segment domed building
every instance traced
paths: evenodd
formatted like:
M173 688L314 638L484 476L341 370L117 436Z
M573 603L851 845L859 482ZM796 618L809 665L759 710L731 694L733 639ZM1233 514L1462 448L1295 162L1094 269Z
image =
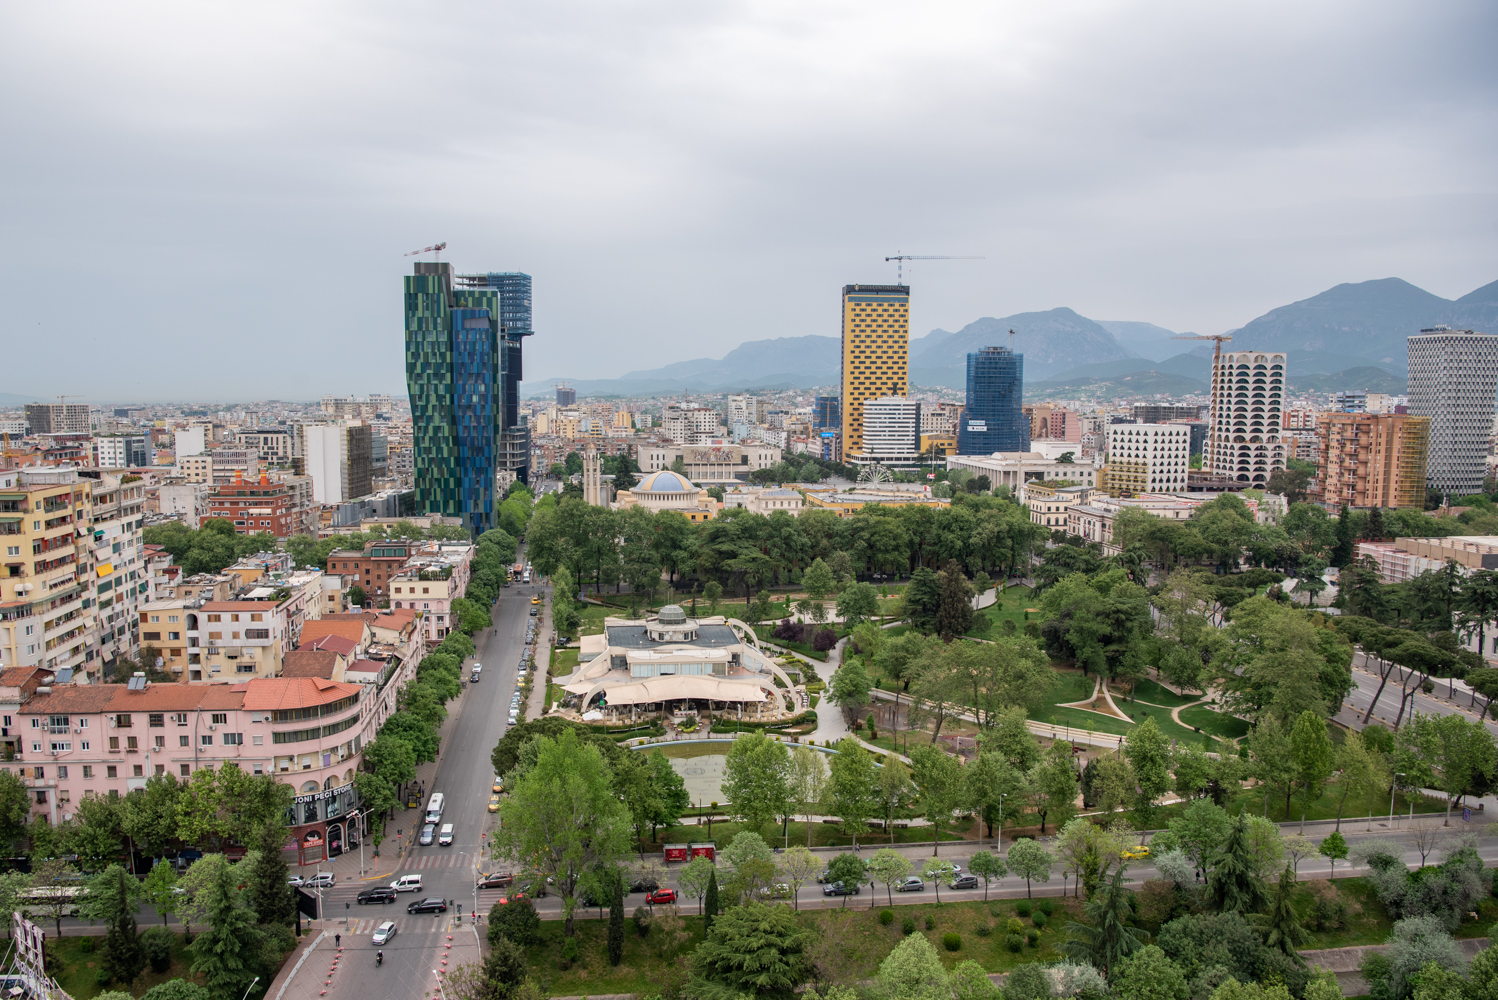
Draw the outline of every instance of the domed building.
M616 506L620 509L640 506L653 511L674 510L686 516L692 522L711 520L721 505L704 489L700 488L683 474L668 470L661 470L647 475L631 489L619 491L616 498Z

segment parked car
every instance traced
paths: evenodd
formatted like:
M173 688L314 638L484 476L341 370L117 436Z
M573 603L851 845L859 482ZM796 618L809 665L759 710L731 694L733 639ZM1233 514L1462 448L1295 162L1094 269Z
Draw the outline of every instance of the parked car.
M433 844L436 834L436 824L424 824L421 830L418 840L419 846L429 846Z
M1150 858L1150 847L1146 845L1139 845L1122 851L1122 858L1128 860L1140 860Z
M480 678L479 672L475 671L471 674L469 679L470 683L478 683Z
M356 898L356 902L360 904L380 903L382 904L395 902L397 897L397 891L388 886L377 886L360 892Z
M490 797L488 804L488 812L493 813L497 813L500 805L500 796L496 794Z
M491 790L495 793L499 793L503 791L503 780L499 775L495 775L493 779Z
M975 876L971 874L964 874L953 879L950 886L951 889L976 889L979 885L979 879Z
M512 885L514 880L514 874L506 872L495 872L480 875L477 884L477 889L502 888Z
M767 899L781 899L790 898L792 891L789 883L773 883L760 889L760 895Z
M314 888L324 888L333 886L336 882L336 878L332 872L324 872L320 871L308 878L303 883L305 887Z
M446 912L447 904L444 898L438 897L434 898L425 898L408 904L408 913L433 913Z
M438 842L439 846L451 846L454 839L454 824L448 823L442 825L438 838Z
M300 887L305 885L305 879L299 876L291 876L288 880L288 884L293 887Z
M846 886L842 881L838 881L827 884L824 889L824 895L831 896L859 895L860 890L859 886Z
M418 891L423 890L423 877L418 874L409 874L400 877L390 884L390 888L397 892Z
M629 888L629 893L650 893L655 891L659 888L659 884L654 878L641 878L634 881Z
M677 899L677 892L673 889L657 889L657 890L648 894L646 898L647 904L654 905L675 903Z
M396 935L396 924L392 921L385 921L376 928L373 934L372 943L377 946L388 944L392 938Z
M923 891L925 887L925 882L919 877L911 875L895 886L895 891L905 892L912 891Z

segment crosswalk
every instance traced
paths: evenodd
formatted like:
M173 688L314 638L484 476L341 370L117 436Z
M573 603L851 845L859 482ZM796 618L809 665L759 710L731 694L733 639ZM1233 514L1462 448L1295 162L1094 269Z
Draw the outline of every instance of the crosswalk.
M430 854L408 857L401 866L399 870L404 871L411 871L472 866L472 859L461 855L449 854Z
M429 914L407 915L403 913L380 918L351 919L346 927L341 919L331 922L326 928L330 936L336 932L346 939L354 940L371 936L377 927L386 920L396 921L398 934L426 933L445 928L448 914Z

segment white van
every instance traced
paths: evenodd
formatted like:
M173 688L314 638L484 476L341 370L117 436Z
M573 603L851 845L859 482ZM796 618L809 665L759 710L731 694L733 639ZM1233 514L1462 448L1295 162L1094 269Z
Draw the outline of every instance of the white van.
M449 823L442 825L438 838L438 846L451 846L454 838L454 824Z
M443 793L439 792L434 792L430 798L425 817L425 823L436 823L440 822L444 808L445 802Z
M394 889L396 892L419 891L423 890L423 880L421 875L417 874L411 874L402 876L390 884L390 888Z

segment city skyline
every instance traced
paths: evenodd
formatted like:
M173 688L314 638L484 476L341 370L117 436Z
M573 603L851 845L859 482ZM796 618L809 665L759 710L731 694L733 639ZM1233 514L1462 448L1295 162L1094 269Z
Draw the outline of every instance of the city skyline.
M310 398L326 390L396 391L400 386L398 274L409 251L446 240L445 260L532 272L543 287L545 338L527 366L539 377L600 377L640 367L641 356L705 357L760 336L836 335L838 321L826 287L894 280L890 253L982 255L984 260L914 262L912 330L952 329L982 316L1066 305L1087 314L1215 333L1341 282L1399 275L1449 298L1490 281L1498 248L1492 217L1493 74L1480 41L1495 34L1490 5L1453 4L1223 10L1140 2L1104 9L1063 4L1023 12L963 4L921 10L875 3L852 18L826 4L777 12L738 8L509 12L457 4L445 21L465 25L461 42L409 9L271 9L249 23L228 12L122 11L101 4L64 23L37 8L14 11L4 44L7 134L30 154L8 160L6 267L9 393L162 399L206 394L188 375L207 357L234 354L207 390L239 398ZM751 273L778 290L722 311L719 290ZM110 358L98 371L56 371L52 347L64 338L80 355ZM317 281L285 281L290 256L316 255ZM335 355L349 384L328 386L317 370ZM56 305L110 318L81 328ZM434 106L425 91L440 75L453 97ZM504 61L479 40L508 37Z

